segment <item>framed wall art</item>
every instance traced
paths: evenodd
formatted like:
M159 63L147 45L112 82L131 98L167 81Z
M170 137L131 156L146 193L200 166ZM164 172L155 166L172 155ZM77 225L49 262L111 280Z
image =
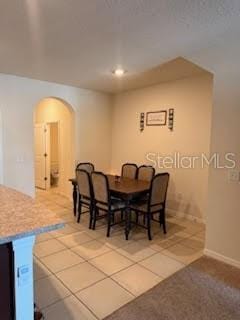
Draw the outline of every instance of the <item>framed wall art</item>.
M165 110L161 110L163 111L159 111L147 112L146 115L146 125L149 126L162 126L166 125L167 119L167 111Z

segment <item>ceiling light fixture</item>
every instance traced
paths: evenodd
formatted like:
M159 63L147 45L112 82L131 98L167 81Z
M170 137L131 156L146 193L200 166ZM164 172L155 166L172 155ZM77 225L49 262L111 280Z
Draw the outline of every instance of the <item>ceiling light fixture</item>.
M123 76L126 72L125 70L121 68L119 68L115 69L112 73L116 76L119 77Z

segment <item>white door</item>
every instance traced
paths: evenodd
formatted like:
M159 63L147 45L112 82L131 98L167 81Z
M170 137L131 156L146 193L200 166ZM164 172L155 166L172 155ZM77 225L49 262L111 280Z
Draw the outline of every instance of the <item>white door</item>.
M42 189L46 189L49 188L50 184L50 176L49 155L48 151L49 147L49 132L48 125L43 123L38 123L40 124L35 124L34 130L35 146L35 186Z

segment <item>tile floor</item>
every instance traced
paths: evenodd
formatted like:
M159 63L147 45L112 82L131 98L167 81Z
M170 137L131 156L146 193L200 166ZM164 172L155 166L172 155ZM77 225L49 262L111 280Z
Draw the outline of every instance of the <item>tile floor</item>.
M77 224L72 212L72 204L70 200L57 194L57 190L54 189L48 192L37 190L37 199L65 220L66 225L64 229L37 236L34 254L35 300L44 313L46 320L91 320L102 319L133 299L140 295L202 255L204 246L205 230L204 225L174 217L168 217L167 222L168 233L164 236L157 223L153 223L153 232L154 236L152 242L148 241L145 230L134 228L129 241L125 240L122 226L118 226L113 230L110 238L105 238L106 231L104 221L99 222L95 231L88 230L88 213L82 215L81 223Z

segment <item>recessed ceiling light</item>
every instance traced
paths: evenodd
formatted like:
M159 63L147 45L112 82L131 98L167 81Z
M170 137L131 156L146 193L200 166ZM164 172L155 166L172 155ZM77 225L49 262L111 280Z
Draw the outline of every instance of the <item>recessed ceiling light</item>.
M127 71L121 68L118 68L112 71L114 72L112 72L115 76L119 77L123 76L126 72Z

